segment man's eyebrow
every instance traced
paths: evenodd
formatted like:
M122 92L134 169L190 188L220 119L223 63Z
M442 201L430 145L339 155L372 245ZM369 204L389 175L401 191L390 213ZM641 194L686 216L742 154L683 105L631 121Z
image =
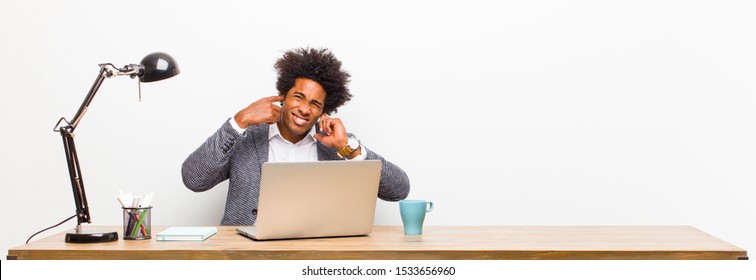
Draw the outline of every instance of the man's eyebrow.
M323 105L322 102L319 101L314 99L310 99L309 102L314 103L321 106ZM294 92L291 94L298 95L299 95L306 99L305 94L301 92Z

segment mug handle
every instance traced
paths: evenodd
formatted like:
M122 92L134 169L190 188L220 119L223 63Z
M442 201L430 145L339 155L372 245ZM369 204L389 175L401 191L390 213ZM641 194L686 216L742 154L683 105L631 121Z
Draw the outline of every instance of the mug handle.
M427 210L426 209L426 213L429 212L431 212L433 210L434 206L433 202L430 202L429 200L428 204L429 206Z

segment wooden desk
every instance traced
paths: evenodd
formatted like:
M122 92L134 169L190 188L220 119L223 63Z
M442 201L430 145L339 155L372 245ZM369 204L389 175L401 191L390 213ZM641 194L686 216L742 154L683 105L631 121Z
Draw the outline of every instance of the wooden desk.
M223 259L368 259L374 260L391 259L636 259L748 259L746 251L692 227L683 226L651 227L588 226L584 227L425 227L423 236L405 236L401 227L388 227L378 226L369 236L272 241L254 241L235 233L235 227L219 227L216 235L203 242L155 241L155 234L166 227L153 227L153 239L141 241L131 241L119 240L115 242L94 244L66 244L62 233L8 250L8 259ZM113 230L117 227L101 227L100 230ZM98 227L85 227L95 231Z

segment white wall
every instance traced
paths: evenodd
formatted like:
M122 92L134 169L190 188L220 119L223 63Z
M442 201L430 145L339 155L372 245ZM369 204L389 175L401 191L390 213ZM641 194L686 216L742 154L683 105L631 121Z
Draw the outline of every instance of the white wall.
M155 191L154 225L214 225L219 222L225 199L226 183L206 193L193 193L181 185L180 163L233 113L261 97L275 95L273 63L286 50L300 46L330 47L354 77L351 86L355 98L337 114L369 147L404 168L412 182L411 198L434 200L437 209L427 218L428 225L692 225L747 250L756 250L754 193L756 162L756 5L749 1L557 1L498 1L494 3L389 1L372 2L352 1L265 1L226 1L222 4L190 3L183 1L3 1L0 11L0 117L3 121L0 156L4 209L1 251L21 244L33 233L74 213L61 139L51 128L61 116L72 117L95 78L99 63L110 62L119 66L137 62L148 53L161 50L174 56L183 71L177 78L143 86L143 102L137 102L137 81L124 78L106 80L75 134L95 225L120 225L120 209L114 197L118 189L136 193ZM397 204L380 202L376 224L400 225ZM52 232L74 227L72 221Z

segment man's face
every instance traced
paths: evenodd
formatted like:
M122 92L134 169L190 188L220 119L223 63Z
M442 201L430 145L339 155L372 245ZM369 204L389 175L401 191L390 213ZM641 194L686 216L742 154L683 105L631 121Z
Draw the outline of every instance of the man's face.
M326 92L320 84L312 80L305 78L297 78L293 87L287 93L283 102L281 119L277 124L283 138L293 143L303 139L322 114L326 96Z

